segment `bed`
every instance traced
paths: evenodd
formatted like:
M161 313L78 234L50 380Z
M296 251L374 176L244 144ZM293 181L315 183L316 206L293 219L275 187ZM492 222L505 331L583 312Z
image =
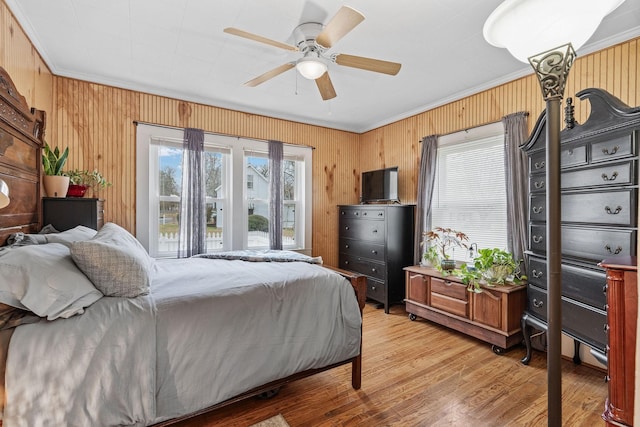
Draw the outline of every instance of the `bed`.
M0 176L10 187L11 204L0 212L0 244L12 243L0 250L0 305L20 312L0 334L0 373L4 370L3 426L61 425L167 425L282 386L288 382L345 364L351 364L353 389L360 389L362 320L366 283L364 277L319 265L316 259L285 252L260 260L234 256L230 259L193 258L153 260L127 231L111 222L98 231L80 227L60 233L42 228L40 212L40 150L44 140L45 113L29 109L4 70L0 69Z

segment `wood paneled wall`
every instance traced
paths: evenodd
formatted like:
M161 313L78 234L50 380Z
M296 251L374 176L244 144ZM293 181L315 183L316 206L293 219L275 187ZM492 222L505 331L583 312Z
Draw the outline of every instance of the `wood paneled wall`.
M421 137L434 134L442 135L498 121L505 115L519 111L530 111L529 124L530 130L544 106L537 80L531 75L359 135L352 133L249 114L75 80L52 75L42 59L3 1L0 5L0 65L9 72L18 88L32 106L48 112L46 139L51 145L71 148L68 168L99 169L114 185L99 195L107 200L105 219L118 223L135 233L135 121L182 127L188 126L201 128L207 131L258 139L276 139L288 143L314 146L313 163L314 190L313 235L313 254L322 256L328 265L337 265L337 204L358 203L361 171L397 165L400 169L400 199L406 203L415 203ZM602 87L632 106L640 104L640 38L577 59L573 67L565 94L570 97L585 87ZM588 112L583 102L576 102L576 116L580 122L586 119Z
M419 166L419 138L430 135L443 135L499 121L506 115L520 111L530 112L528 123L531 131L539 115L545 108L537 78L532 74L528 76L379 128L360 135L360 165L364 170L398 165L400 169L400 197L403 202L414 203L416 199L416 183ZM589 114L588 102L583 102L575 98L575 94L584 88L597 87L607 90L630 106L640 105L640 38L638 38L577 59L572 68L565 92L565 97L573 97L577 122L584 122Z

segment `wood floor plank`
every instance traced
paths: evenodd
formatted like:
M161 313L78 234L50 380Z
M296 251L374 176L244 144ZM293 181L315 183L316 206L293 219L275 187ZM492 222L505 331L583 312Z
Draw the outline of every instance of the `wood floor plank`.
M494 354L488 344L425 320L410 321L402 305L392 305L389 315L367 304L364 317L362 390L354 391L350 384L350 366L345 366L298 381L283 387L278 395L268 400L250 399L180 423L180 427L225 426L245 427L281 413L292 427L305 426L421 426L472 426L476 427L519 426L547 426L547 389L546 354L535 351L528 367L519 363L525 348L516 348L501 356ZM607 390L603 372L587 366L574 365L570 360L563 360L563 425L580 426L595 426L604 424L601 417Z

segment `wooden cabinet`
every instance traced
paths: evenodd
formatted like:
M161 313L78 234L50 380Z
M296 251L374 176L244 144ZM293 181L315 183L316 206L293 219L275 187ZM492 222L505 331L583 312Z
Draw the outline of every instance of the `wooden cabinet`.
M93 198L43 198L43 225L50 224L59 231L64 231L80 225L98 230L104 225L104 200Z
M562 286L561 313L562 333L573 338L577 346L581 343L590 347L592 354L603 364L607 363L606 349L607 339L605 328L607 321L606 296L603 290L606 280L604 271L597 263L603 259L615 255L636 255L638 216L637 208L638 186L638 144L640 115L637 109L626 107L620 101L601 89L586 89L577 94L582 99L588 99L591 105L591 114L584 124L573 123L568 113L568 127L561 132L561 230L562 252L561 276ZM527 354L522 360L526 365L531 359L531 334L533 328L545 331L547 327L547 245L546 224L547 213L546 198L546 121L544 111L535 126L532 135L522 147L529 159L529 240L526 255L528 266L528 304L522 319ZM581 362L577 351L573 361Z
M469 292L464 284L455 276L444 276L434 269L420 266L405 267L406 289L405 307L410 319L415 320L417 316L430 320L492 344L495 352L500 353L522 341L520 318L525 307L526 297L526 285L512 285L489 287L483 287L481 293Z
M383 304L385 313L389 313L389 306L393 303L401 302L404 298L404 276L403 267L413 265L414 253L414 205L343 205L339 207L339 268L367 275L367 298Z
M635 367L637 319L638 308L637 271L637 257L606 258L601 264L606 270L607 280L607 290L608 322L606 327L608 334L608 397L605 404L605 410L602 416L608 426L633 426L634 409L635 381L636 371Z

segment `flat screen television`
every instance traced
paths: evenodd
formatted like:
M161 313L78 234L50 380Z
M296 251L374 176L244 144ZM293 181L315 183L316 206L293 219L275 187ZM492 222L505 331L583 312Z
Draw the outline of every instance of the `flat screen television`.
M398 166L388 168L363 172L362 173L361 203L382 202L399 202L398 193Z

